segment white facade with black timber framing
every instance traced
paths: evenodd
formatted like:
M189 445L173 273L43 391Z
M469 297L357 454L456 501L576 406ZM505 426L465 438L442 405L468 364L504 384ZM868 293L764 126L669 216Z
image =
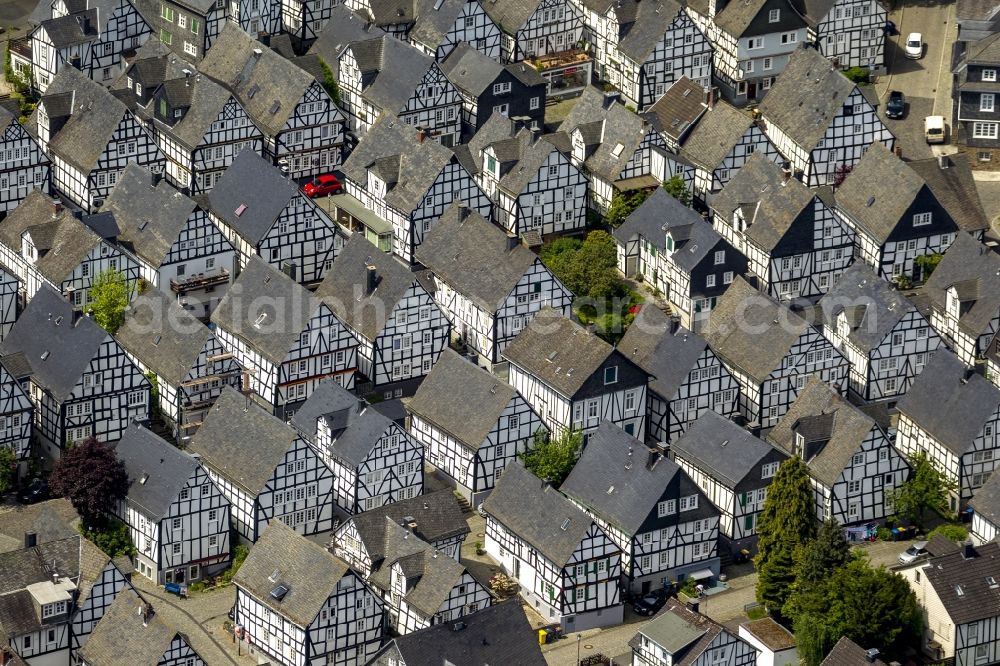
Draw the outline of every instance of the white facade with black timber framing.
M667 589L673 581L681 581L689 576L702 579L718 574L719 512L679 466L656 452L648 450L639 442L609 422L603 422L589 441L576 465L561 487L561 491L587 512L622 552L621 567L622 587L634 593L645 593L652 589Z
M21 382L21 378L16 373L26 369L21 367L20 357L6 359L0 358L0 447L12 450L15 455L18 477L27 471L28 462L32 453L33 418L34 406L28 394L28 390ZM8 365L14 370L8 369Z
M820 53L825 57L832 60L843 70L854 67L867 68L877 71L885 67L886 22L889 13L879 0L834 0L830 2L817 3L817 9L826 10L825 14L809 15L807 4L807 18L810 22L810 41L817 42Z
M501 39L501 62L529 60L577 49L584 35L584 25L581 11L568 0L531 0L527 3L508 0L487 0L484 6L485 11L503 32Z
M440 8L428 10L429 2L425 0L418 4L422 10L418 12L412 28L408 34L408 40L419 49L439 62L445 59L453 50L464 42L490 59L499 61L501 57L501 30L486 13L481 0L445 0L441 3L434 1L432 5Z
M50 191L50 161L40 148L38 143L10 111L0 106L0 217L4 217L16 208L32 189L38 189L44 192Z
M761 663L760 652L752 645L697 611L697 604L692 608L672 599L667 601L666 609L645 625L629 643L632 649L632 666L667 666L678 663L685 663L691 666L754 666Z
M17 275L8 267L0 263L0 341L4 338L15 323L18 316L22 301L23 284ZM0 257L7 253L0 249Z
M229 22L240 28L243 32L257 40L263 37L280 34L282 27L282 0L231 0L228 14Z
M520 462L512 462L505 470L493 492L483 504L486 511L485 549L506 573L519 581L521 595L545 620L558 623L567 631L580 631L590 628L614 625L622 622L623 610L620 588L622 551L594 520L553 488L527 471Z
M331 17L331 10L336 4L335 0L281 0L281 22L282 32L292 35L302 41L314 40L323 29Z

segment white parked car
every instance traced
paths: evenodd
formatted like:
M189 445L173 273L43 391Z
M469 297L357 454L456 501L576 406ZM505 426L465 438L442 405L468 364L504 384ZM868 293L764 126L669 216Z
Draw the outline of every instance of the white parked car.
M898 556L898 559L901 564L910 564L927 554L926 548L927 542L925 541L919 541L914 543Z
M917 32L908 34L905 44L905 57L912 59L918 59L922 57L923 53L923 45L921 33L915 33Z

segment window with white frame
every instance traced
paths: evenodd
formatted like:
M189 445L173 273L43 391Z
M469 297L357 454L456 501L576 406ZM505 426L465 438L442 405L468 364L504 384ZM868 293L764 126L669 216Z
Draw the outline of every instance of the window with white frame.
M776 474L780 463L778 462L765 463L767 464L762 465L762 474L761 478L766 479L773 478Z
M914 214L913 219L913 227L925 226L931 224L932 220L932 212L923 212L921 213Z
M993 82L997 81L997 69L983 69L981 76L982 81L987 82Z
M769 23L776 23L780 21L780 9L769 9L768 19Z
M680 512L697 509L698 507L698 496L697 494L679 498L679 508Z
M716 277L714 274L706 275L706 288L710 288L715 287L716 283Z
M657 508L658 510L658 517L661 518L676 513L676 500L671 499L671 500L662 501L658 502Z
M980 93L980 105L979 110L982 112L990 112L994 111L995 101L995 95L992 93Z
M973 125L973 134L974 138L996 139L998 135L998 123L988 122L975 122Z

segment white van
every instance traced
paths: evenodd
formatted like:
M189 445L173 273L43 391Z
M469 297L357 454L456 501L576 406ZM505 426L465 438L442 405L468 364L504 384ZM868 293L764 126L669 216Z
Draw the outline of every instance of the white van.
M943 116L937 115L925 117L924 126L925 139L927 144L941 144L945 142L945 120Z

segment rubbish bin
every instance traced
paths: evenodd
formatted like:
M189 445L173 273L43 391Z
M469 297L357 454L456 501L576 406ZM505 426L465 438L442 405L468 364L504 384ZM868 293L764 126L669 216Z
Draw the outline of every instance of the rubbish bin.
M544 645L546 644L548 632L544 629L538 629L538 639L539 645Z

